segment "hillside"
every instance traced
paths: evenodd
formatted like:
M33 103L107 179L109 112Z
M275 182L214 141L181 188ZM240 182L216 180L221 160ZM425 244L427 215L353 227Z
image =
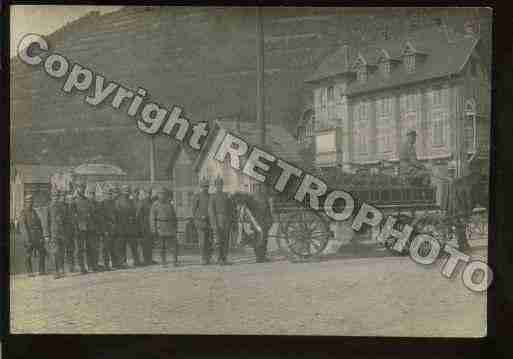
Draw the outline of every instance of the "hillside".
M54 51L132 89L144 87L155 101L167 106L181 105L189 117L198 121L224 116L238 115L243 121L255 121L256 63L255 9L251 8L126 7L118 11L103 15L93 13L66 26L48 37ZM455 10L447 17L447 10L432 8L423 11L405 8L388 9L376 8L268 8L264 9L266 121L282 124L291 131L311 102L310 89L304 81L316 68L323 59L344 44L357 44L373 41L383 36L385 30L391 38L418 27L431 26L438 21L443 21L461 31L464 21L477 13L472 9ZM34 69L15 60L11 67L11 119L14 130L13 156L16 161L56 164L67 164L100 154L126 169L132 176L139 177L147 173L147 139L137 131L126 114L108 107L94 108L84 103L82 94L65 96L61 91L62 81L49 78L41 69ZM482 17L481 33L490 32L489 18ZM171 149L171 144L164 141L157 147L164 154ZM166 176L167 168L164 160L159 169L159 176ZM47 130L51 133L34 133Z

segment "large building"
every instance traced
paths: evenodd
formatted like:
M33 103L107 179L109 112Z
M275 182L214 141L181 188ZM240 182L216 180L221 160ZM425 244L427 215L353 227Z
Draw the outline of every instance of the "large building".
M417 132L417 157L432 169L436 179L446 177L448 166L454 166L458 175L463 175L469 161L488 152L491 90L487 64L483 59L483 45L476 31L475 23L468 22L462 32L453 31L444 25L425 28L394 39L379 41L361 46L344 46L326 58L306 81L313 86L313 109L299 127L300 140L314 143L316 165L320 167L340 167L349 172L361 167L380 168L384 163L392 165L398 161L400 144L405 138L406 131L412 129Z

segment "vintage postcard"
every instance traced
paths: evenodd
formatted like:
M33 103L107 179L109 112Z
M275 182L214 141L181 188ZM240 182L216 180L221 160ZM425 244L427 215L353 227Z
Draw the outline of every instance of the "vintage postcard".
M486 337L487 291L494 277L487 262L491 107L492 10L488 8L276 7L72 6L11 5L10 101L11 141L10 332L15 333L108 334L232 334L442 337Z

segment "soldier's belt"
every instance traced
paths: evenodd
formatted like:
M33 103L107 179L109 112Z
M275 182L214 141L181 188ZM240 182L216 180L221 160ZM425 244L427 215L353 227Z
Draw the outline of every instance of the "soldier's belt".
M172 222L172 220L168 219L155 219L155 221L162 222Z

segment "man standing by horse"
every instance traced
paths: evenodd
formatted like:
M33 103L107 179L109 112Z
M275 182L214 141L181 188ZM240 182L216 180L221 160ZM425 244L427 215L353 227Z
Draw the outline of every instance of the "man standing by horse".
M197 232L198 238L202 259L202 264L206 265L210 264L212 251L209 215L209 202L210 196L208 192L209 187L209 183L208 179L203 179L200 183L201 191L195 196L193 204L193 216Z
M209 205L209 219L218 253L218 264L225 265L231 264L227 261L227 255L229 244L230 225L231 225L233 218L233 207L232 202L227 193L223 192L223 179L220 177L216 177L215 184L216 192L210 196Z
M256 220L259 224L262 232L260 240L255 242L254 249L257 263L268 262L267 254L268 234L273 224L273 205L271 197L269 196L268 189L264 184L257 185L257 190L254 197L256 202L256 207L253 212Z
M153 259L153 237L151 232L150 223L150 212L152 205L149 192L141 188L139 192L139 198L136 205L136 220L140 233L144 264L148 265L157 264Z

